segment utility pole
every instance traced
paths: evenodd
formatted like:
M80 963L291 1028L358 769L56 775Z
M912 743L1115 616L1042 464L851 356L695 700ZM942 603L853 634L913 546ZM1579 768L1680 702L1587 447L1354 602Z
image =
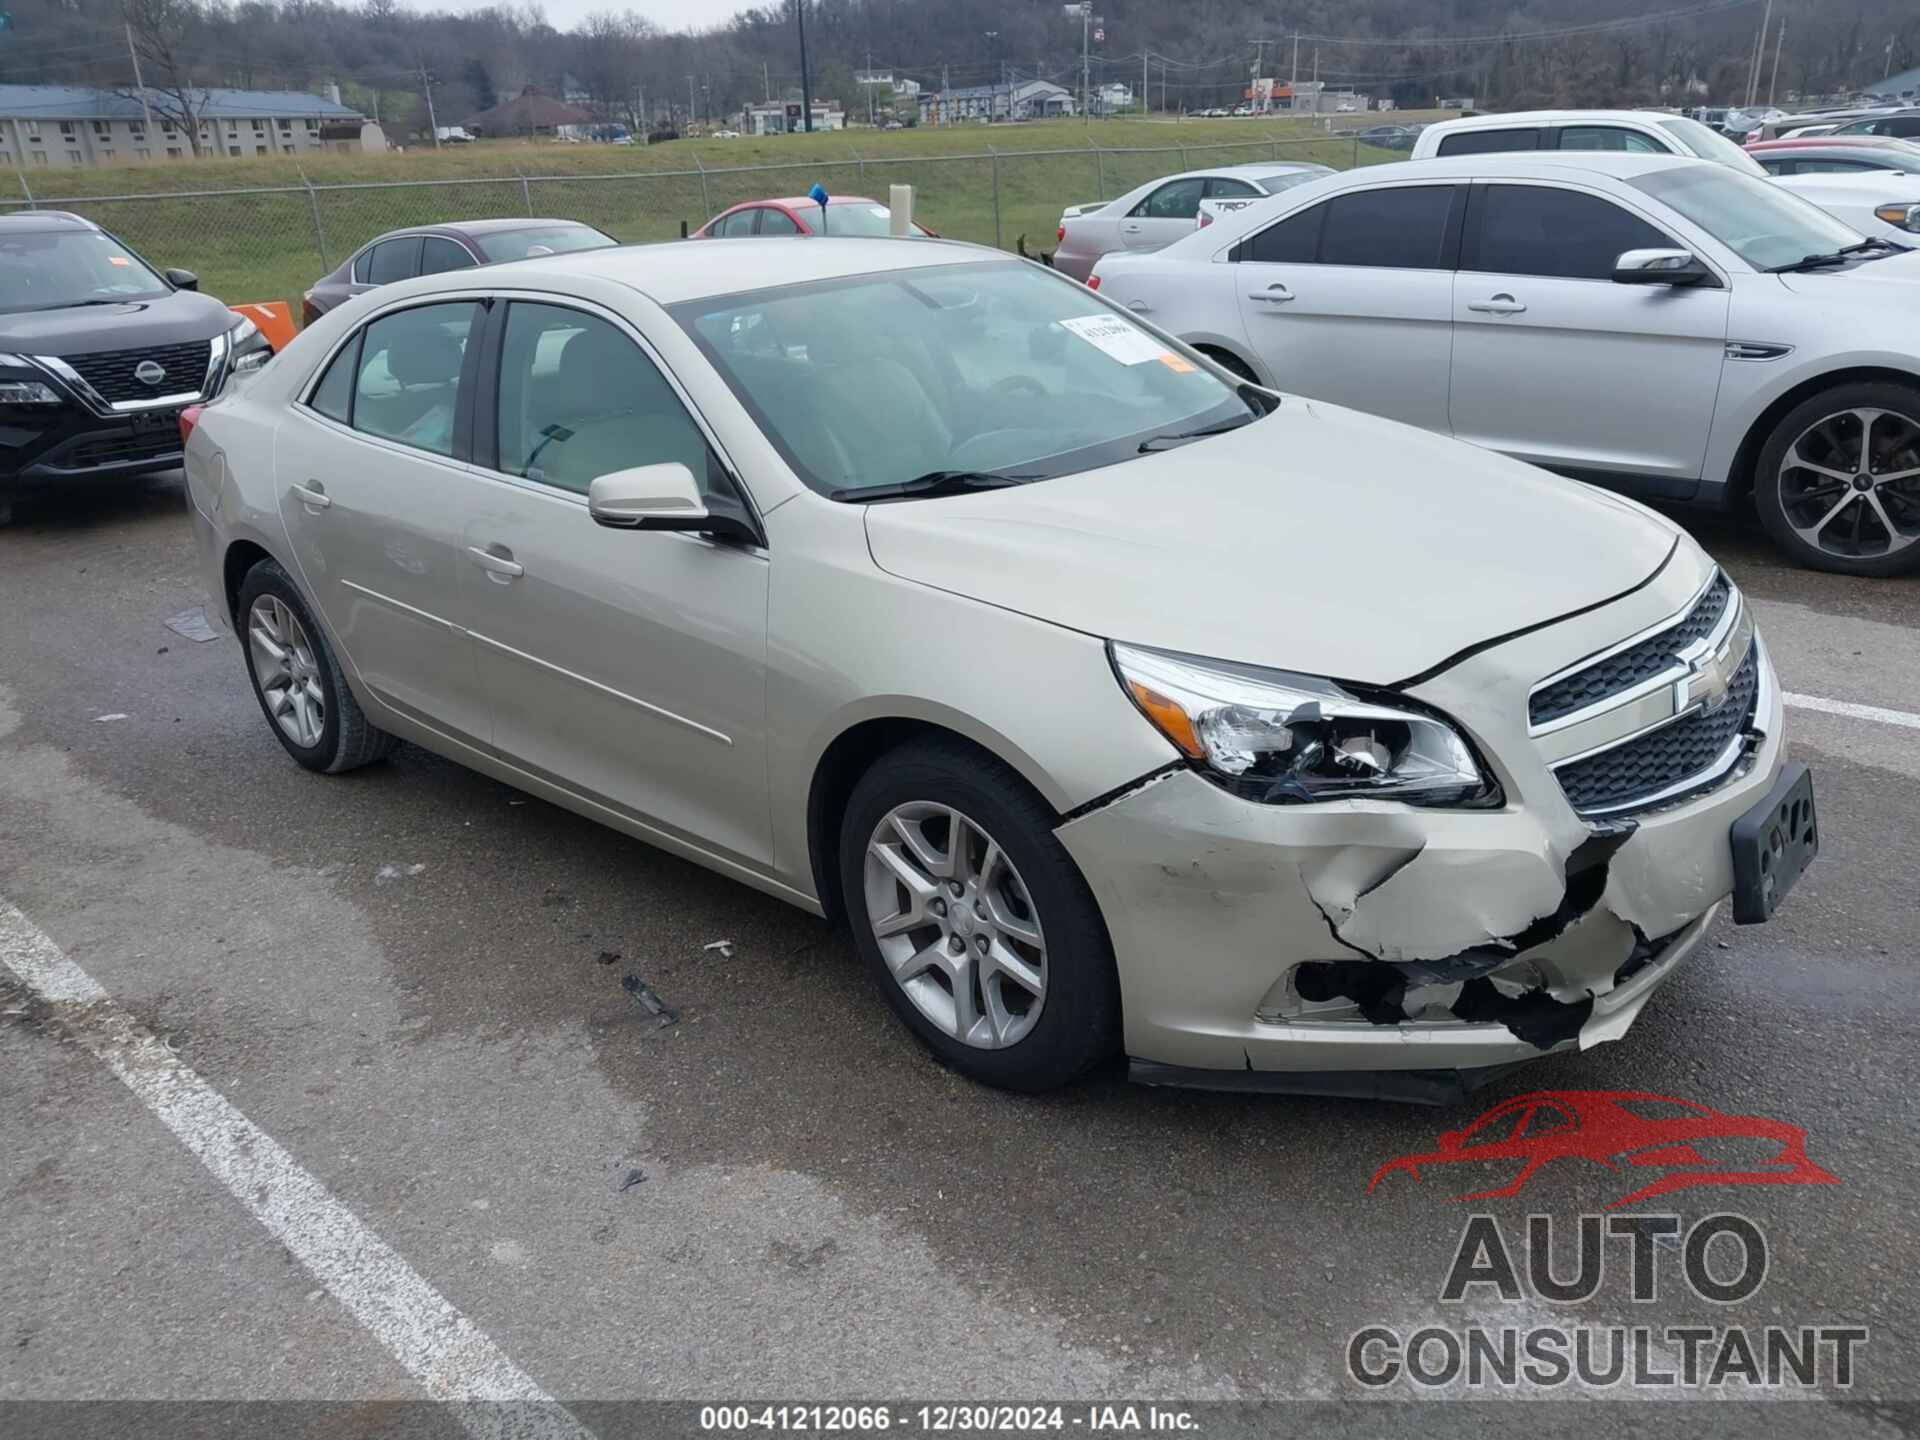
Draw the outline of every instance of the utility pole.
M767 62L763 61L763 85L765 92L765 101L771 104L770 70Z
M640 133L640 143L644 146L650 143L648 137L649 126L644 97L644 83L636 83L636 116Z
M1321 96L1319 73L1320 49L1316 46L1313 55L1313 111L1316 116L1320 112Z
M695 77L692 73L687 75L689 86L689 111L688 130L691 131L697 119L697 106L695 86Z
M1774 106L1780 57L1787 28L1787 16L1783 14L1782 20L1776 32L1776 45L1772 65L1769 84L1768 103L1770 107Z
M1293 49L1291 70L1289 84L1289 109L1297 109L1298 99L1297 89L1299 62L1299 34L1296 30L1293 40Z
M1883 81L1889 78L1895 41L1894 36L1889 36L1885 49L1885 64L1883 68Z
M1090 102L1090 37L1092 13L1090 0L1082 0L1081 11L1083 22L1083 71L1082 102L1083 124L1090 124L1091 115Z
M805 11L808 0L796 0L796 10L802 87L803 125L806 132L811 133L813 129L811 106L810 76L807 57L805 22Z
M1143 49L1142 65L1141 105L1143 118L1147 115L1149 108L1149 83L1148 68L1150 52Z
M140 64L129 23L125 27L128 45L137 87L140 93L146 130L150 132L152 128L152 116L147 94L142 77Z
M433 78L428 68L423 63L419 72L424 92L429 119L429 125L433 136L435 150L442 148L436 120L432 94Z
M1767 0L1752 65L1746 103L1750 108L1756 99L1758 76L1764 51L1764 42L1771 25L1771 14L1774 0Z
M1251 111L1257 92L1257 84L1262 75L1264 55L1264 39L1256 39L1256 56L1252 69L1248 96L1249 108Z

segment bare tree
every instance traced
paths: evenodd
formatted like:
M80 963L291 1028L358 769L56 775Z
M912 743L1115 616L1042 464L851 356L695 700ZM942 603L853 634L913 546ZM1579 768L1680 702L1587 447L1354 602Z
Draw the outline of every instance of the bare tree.
M145 93L124 88L118 92L145 101L158 117L184 128L191 151L197 159L203 152L200 125L209 101L209 91L196 83L197 43L206 18L194 0L121 0L121 9L145 85Z

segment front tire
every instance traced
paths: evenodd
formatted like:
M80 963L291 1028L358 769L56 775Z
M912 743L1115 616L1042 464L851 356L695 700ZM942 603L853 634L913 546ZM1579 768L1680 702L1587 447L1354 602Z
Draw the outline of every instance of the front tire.
M1008 1090L1043 1091L1067 1084L1117 1049L1121 1004L1110 945L1097 903L1053 830L1058 818L1013 770L957 738L909 742L881 758L855 786L843 818L839 860L842 891L856 944L892 1008L937 1059L975 1080Z
M386 757L398 743L395 737L372 726L356 701L318 623L290 576L273 560L262 560L249 571L240 588L236 613L241 625L243 650L256 697L274 735L297 763L316 772L341 773Z
M1920 569L1920 387L1891 382L1852 382L1824 391L1794 408L1777 425L1761 451L1755 475L1754 498L1760 520L1777 546L1802 565L1825 571L1868 577L1887 577Z

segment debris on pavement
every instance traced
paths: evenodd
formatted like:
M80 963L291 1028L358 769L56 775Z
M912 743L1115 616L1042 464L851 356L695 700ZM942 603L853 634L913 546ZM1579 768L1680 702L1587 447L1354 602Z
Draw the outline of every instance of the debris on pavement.
M119 712L113 712L99 715L93 718L95 723L102 723L119 721L131 718L127 713Z
M383 884L396 879L412 877L424 872L427 867L423 862L404 865L389 862L379 865L375 875L375 884Z
M618 962L622 957L622 951L603 950L598 953L597 960L600 965L612 965Z
M622 976L621 985L637 1004L659 1020L659 1029L675 1024L679 1017L678 1012L664 1002L646 981L637 974L630 972Z
M216 640L219 636L206 618L203 607L196 606L173 614L164 620L165 627L191 641L204 643Z
M624 1193L643 1183L647 1178L643 1170L636 1168L629 1168L616 1186L616 1193Z
M733 952L733 943L731 939L721 939L709 943L703 946L703 951L717 951L723 959L731 959Z

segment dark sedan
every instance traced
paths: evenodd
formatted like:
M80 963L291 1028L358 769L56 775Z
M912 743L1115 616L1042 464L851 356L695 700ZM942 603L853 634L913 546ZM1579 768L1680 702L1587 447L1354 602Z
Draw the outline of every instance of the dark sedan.
M378 286L413 277L547 255L616 246L619 242L589 224L557 219L495 219L413 227L389 232L369 241L331 273L315 283L302 299L302 323L306 325L350 298Z

